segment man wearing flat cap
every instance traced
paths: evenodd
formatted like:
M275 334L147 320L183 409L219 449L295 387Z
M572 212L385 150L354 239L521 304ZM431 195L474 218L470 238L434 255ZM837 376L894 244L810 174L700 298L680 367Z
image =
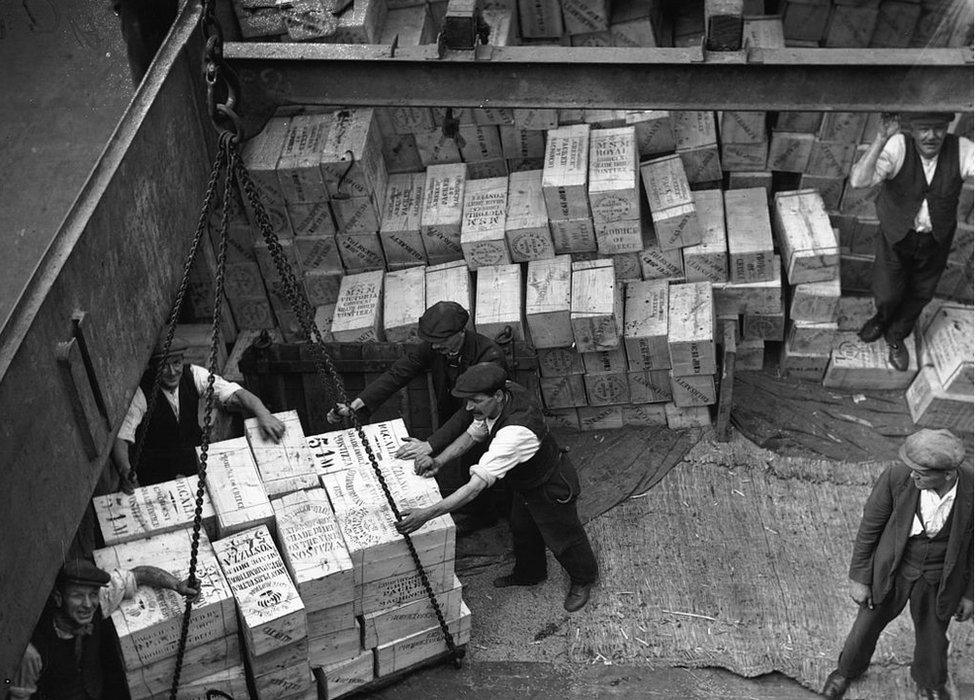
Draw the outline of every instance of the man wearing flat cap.
M948 643L946 633L951 617L964 622L973 616L973 472L963 464L965 453L963 442L947 430L924 429L909 436L899 452L901 463L888 467L878 479L866 503L855 543L849 572L852 599L860 608L840 656L837 668L829 676L821 695L831 698L842 698L850 682L867 670L881 631L909 604L915 631L915 649L911 672L921 698L949 699L946 688Z
M439 301L428 308L418 320L418 334L420 341L386 371L371 383L348 406L342 405L329 412L329 421L335 423L354 410L368 414L416 377L430 371L441 426L425 441L412 438L396 453L397 458L412 459L418 456L442 451L463 433L471 422L470 414L464 409L464 402L451 393L457 379L465 370L478 363L488 362L496 364L508 375L509 367L503 350L494 340L466 328L469 318L468 311L454 301ZM453 472L466 470L472 462L463 459L438 476L438 482L443 492L448 493L468 480L465 473L460 477ZM474 517L481 520L491 520L483 503ZM471 457L477 460L477 453Z
M40 700L89 700L120 697L126 691L107 682L105 671L115 652L109 635L105 633L104 622L121 604L124 599L132 598L139 586L169 589L186 596L196 596L198 592L166 571L153 566L139 566L132 569L116 569L111 572L103 571L87 560L77 559L66 562L60 570L50 603L43 612L8 691L10 699L33 698Z
M494 580L495 587L530 586L547 579L546 547L551 550L570 578L570 587L564 601L564 609L573 613L585 605L598 575L598 566L589 541L578 516L576 502L580 489L578 476L565 451L558 447L549 430L542 412L525 388L508 380L505 371L493 362L473 365L459 377L452 393L465 400L465 406L473 420L465 432L436 456L420 455L415 460L415 472L427 476L435 475L443 464L470 450L478 443L487 442L487 450L470 469L468 483L431 507L403 511L397 527L401 533L412 533L430 520L461 507L497 481L502 481L513 493L509 522L512 534L515 563L512 573Z
M157 344L118 433L112 453L122 489L130 493L135 486L165 482L181 476L191 476L197 473L197 458L195 448L200 445L202 434L199 418L199 411L207 387L209 372L204 367L184 363L184 353L189 347L185 339L175 335L168 352L164 356L163 337ZM215 375L213 385L215 401L223 408L248 412L257 419L259 428L265 436L276 441L284 434L285 424L275 418L259 398L239 385ZM151 393L157 367L162 365L160 394L156 402L153 415L147 417L147 396ZM145 432L145 441L135 476L130 461L130 453Z
M956 227L959 198L964 179L973 176L973 141L948 133L948 127L955 115L947 112L924 112L901 115L901 120L911 130L902 132L898 119L883 114L880 129L864 155L852 168L849 185L857 189L881 184L875 205L881 233L876 239L872 286L877 313L863 324L858 335L863 342L871 344L883 336L889 347L889 362L896 370L907 371L910 357L903 341L912 331L922 309L933 297L946 264Z

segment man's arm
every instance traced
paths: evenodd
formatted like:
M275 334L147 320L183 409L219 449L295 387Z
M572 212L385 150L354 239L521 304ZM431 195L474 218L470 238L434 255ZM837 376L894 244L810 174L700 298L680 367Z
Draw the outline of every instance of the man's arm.
M190 587L186 581L182 581L172 574L155 566L144 565L135 567L131 570L134 575L137 586L145 585L156 588L169 589L186 596L196 596L199 591Z
M257 419L259 428L266 438L279 441L285 432L285 425L271 413L257 396L245 389L239 388L224 404L233 407L238 407L251 414Z
M418 474L429 476L435 475L443 465L469 451L478 441L466 431L460 435L445 449L435 457L420 455L415 460L415 469Z
M396 526L398 531L403 534L409 534L419 529L428 521L455 510L465 505L471 501L487 487L487 483L477 476L473 474L467 483L447 497L427 508L415 509L409 509L401 511L401 518Z
M34 696L37 691L37 683L40 677L43 666L41 657L37 650L32 644L28 644L19 666L14 672L11 684L8 688L8 693L6 697L10 700L26 700Z
M130 495L134 493L134 489L139 486L137 476L132 470L129 455L130 443L123 439L117 437L114 442L111 454L112 460L119 475L119 488L125 493Z
M357 398L353 400L352 404L356 404L357 400L366 411L373 411L397 391L405 386L413 379L428 370L432 363L433 351L429 343L421 342L409 348L406 354L397 360L384 372L362 390Z
M849 180L850 185L856 189L870 187L881 181L877 169L879 158L889 139L899 132L899 124L897 119L883 115L879 129L868 149L862 157L852 168Z
M875 484L865 504L861 521L854 543L849 573L850 580L870 587L873 580L873 560L876 547L893 510L893 502L891 476L892 470L890 466L884 471Z
M458 410L432 434L428 437L427 441L430 446L433 453L437 453L441 452L451 445L456 438L465 433L466 429L472 424L472 415L463 407Z

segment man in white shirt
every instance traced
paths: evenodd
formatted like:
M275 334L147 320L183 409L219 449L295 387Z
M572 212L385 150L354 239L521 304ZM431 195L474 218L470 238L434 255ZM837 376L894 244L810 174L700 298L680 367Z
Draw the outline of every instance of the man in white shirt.
M507 372L496 363L479 363L459 375L452 394L466 400L466 409L473 415L470 427L435 457L424 455L415 457L415 469L419 475L432 476L446 463L471 449L480 442L489 441L485 454L470 469L470 480L463 486L431 507L403 511L397 527L401 533L412 533L429 520L459 508L501 479L513 492L510 520L515 558L514 572L494 580L495 587L536 585L547 578L546 548L550 549L570 577L570 587L563 604L566 611L575 612L585 605L598 575L598 565L575 508L580 486L576 472L564 451L555 444L541 411L523 387L507 380Z
M198 414L207 387L209 372L203 367L183 363L188 343L177 335L167 355L163 356L162 338L156 348L118 433L112 453L120 478L120 487L130 494L136 486L154 484L197 473L197 459L195 449L201 442L202 434ZM272 415L259 398L239 385L215 375L213 385L215 401L224 408L244 410L257 418L260 430L270 439L277 441L284 433L285 425ZM147 418L147 397L152 389L156 368L159 363L163 363L160 392L153 414ZM130 452L144 430L146 434L142 455L134 473L130 461Z
M955 115L951 113L926 112L901 115L910 131L901 133L899 120L884 114L878 133L863 156L851 170L850 185L856 189L880 185L876 206L881 232L876 241L872 286L877 314L865 322L859 332L862 342L871 343L884 336L889 346L889 362L900 371L908 370L909 356L904 340L912 331L920 312L933 297L946 264L956 228L957 212L963 180L974 175L973 141L948 133L948 126Z
M850 682L867 670L881 631L909 605L915 629L916 642L911 674L918 687L919 697L941 700L950 698L946 688L948 643L946 633L951 617L963 622L973 617L973 472L963 464L965 453L963 442L947 430L922 430L908 437L899 454L902 463L887 468L878 479L865 505L850 564L851 598L860 608L835 669L829 676L821 695L831 698L842 698Z

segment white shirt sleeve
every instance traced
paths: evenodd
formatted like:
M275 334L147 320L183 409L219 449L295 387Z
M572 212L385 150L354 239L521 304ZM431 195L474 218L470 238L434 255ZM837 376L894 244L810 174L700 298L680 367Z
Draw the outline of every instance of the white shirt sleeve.
M214 396L218 402L224 403L230 399L233 394L242 389L241 385L224 379L218 375L214 376ZM195 386L202 400L206 389L209 372L206 368L196 365L191 365L190 367Z
M490 443L486 452L477 463L470 468L470 474L479 477L489 486L493 485L497 480L504 477L507 472L517 465L526 461L536 454L541 444L539 438L527 427L516 425L511 425L500 428Z
M8 688L8 699L13 700L29 700L37 691L37 683L43 669L42 657L33 645L29 643L19 666L14 672L12 683Z
M473 420L467 429L468 435L477 442L484 442L488 437L489 431L485 420Z
M110 574L110 581L108 585L100 588L99 595L102 616L107 618L118 608L123 600L134 596L137 589L136 576L131 570L123 569L114 569Z
M959 137L959 161L960 176L964 180L973 176L976 169L976 164L974 164L974 142L964 137Z
M137 387L129 408L123 420L117 437L130 443L134 443L137 428L144 418L147 408L147 401L141 387Z
M902 133L897 133L889 138L882 150L876 162L874 174L870 186L876 186L884 180L893 178L900 171L905 159L905 139Z

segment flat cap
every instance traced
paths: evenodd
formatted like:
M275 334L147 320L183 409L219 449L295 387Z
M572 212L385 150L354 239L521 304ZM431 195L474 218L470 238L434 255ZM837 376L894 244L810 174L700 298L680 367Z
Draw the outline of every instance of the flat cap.
M182 353L189 348L189 343L187 339L179 334L174 334L170 347L169 352L165 354L166 357ZM150 359L157 360L164 358L164 348L167 332L165 328L163 332L157 340Z
M84 559L73 559L66 562L60 569L57 580L58 585L75 584L103 587L108 585L110 581L110 575L97 567L89 561Z
M956 115L952 112L922 111L924 112L917 112L901 113L900 120L910 124L924 124L928 123L935 124L949 124L955 119Z
M922 429L908 437L899 451L899 456L903 462L913 470L930 470L945 471L957 468L963 461L965 457L965 448L962 441L947 429L932 430L928 429Z
M497 364L490 362L483 362L472 366L459 376L452 391L453 395L460 398L465 398L480 394L490 394L505 386L507 379L507 371Z
M464 329L469 319L469 313L458 303L451 301L440 301L429 307L419 319L418 328L418 335L420 339L430 342L435 342L446 339Z

